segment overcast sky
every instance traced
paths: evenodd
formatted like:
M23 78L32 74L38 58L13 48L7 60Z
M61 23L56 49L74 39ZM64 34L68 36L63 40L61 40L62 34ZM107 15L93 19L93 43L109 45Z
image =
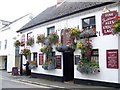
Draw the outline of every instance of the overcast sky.
M32 13L34 16L38 14L44 10L48 7L49 7L56 4L57 2L57 0L0 0L0 20L12 21L16 19L29 13Z

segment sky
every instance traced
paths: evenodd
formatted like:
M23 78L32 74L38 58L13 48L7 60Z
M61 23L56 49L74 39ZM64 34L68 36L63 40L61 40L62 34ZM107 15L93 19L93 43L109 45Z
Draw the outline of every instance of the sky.
M48 7L55 5L57 2L57 0L0 0L0 20L12 21L18 18L27 14L32 13L34 17L35 16L37 15L46 9Z

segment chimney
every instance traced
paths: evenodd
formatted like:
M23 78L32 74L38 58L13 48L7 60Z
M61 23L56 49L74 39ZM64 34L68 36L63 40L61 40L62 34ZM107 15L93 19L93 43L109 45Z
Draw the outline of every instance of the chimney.
M57 5L61 4L64 0L57 0Z

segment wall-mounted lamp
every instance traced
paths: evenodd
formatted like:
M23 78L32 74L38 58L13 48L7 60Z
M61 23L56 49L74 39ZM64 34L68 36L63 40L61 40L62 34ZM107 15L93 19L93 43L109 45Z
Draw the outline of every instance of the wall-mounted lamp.
M103 10L103 12L110 12L110 11L106 5Z

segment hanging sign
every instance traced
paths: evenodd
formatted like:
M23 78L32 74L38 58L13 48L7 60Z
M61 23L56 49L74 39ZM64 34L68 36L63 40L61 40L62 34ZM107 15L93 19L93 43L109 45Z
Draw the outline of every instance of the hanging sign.
M118 50L116 49L114 50L107 50L106 53L107 67L108 68L113 68L118 69L119 68L118 59Z
M102 14L101 19L102 27L102 31L103 35L107 35L112 34L113 29L113 25L115 21L115 17L118 16L118 12L116 11L109 11L111 12L104 13Z
M21 46L25 46L25 35L24 33L21 37Z

